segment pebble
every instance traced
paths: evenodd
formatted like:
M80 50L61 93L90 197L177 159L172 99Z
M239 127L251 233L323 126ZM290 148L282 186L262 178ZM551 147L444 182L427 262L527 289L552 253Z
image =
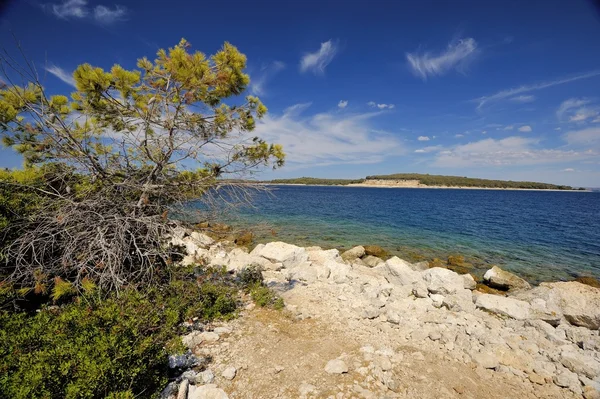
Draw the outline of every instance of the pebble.
M338 374L347 373L348 371L348 367L344 361L339 359L334 359L329 361L325 367L325 371L330 374Z
M221 373L222 377L228 380L232 380L236 377L237 371L237 369L236 368L231 366L232 367L228 367Z

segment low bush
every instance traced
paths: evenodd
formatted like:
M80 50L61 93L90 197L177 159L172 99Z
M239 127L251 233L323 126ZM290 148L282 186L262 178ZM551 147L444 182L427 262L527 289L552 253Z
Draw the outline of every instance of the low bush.
M5 309L0 311L0 398L89 398L108 397L115 398L156 397L168 381L167 354L184 350L179 337L182 332L180 324L196 316L206 320L233 317L236 310L237 286L219 271L206 271L200 276L195 276L188 271L165 276L170 282L140 291L128 287L117 295L113 293L103 299L97 291L61 299L65 303L60 306L46 304L36 312L27 313L21 310Z

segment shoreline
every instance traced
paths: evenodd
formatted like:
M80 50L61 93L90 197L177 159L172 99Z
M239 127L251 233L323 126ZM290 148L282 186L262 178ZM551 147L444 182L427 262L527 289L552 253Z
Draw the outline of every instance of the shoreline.
M448 189L471 190L487 190L510 191L537 191L560 192L585 192L590 193L595 192L587 189L585 190L571 190L549 189L539 189L517 188L482 187L451 186L428 186L424 185L412 186L390 185L364 184L331 185L319 184L308 184L286 183L254 183L266 186L291 186L324 187L344 187L367 188L405 189Z

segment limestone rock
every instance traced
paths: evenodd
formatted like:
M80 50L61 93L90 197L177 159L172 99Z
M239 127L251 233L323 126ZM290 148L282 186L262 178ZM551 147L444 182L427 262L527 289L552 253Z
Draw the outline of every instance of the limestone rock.
M211 384L214 380L215 377L213 372L209 369L203 371L197 375L196 379L196 383L201 382L205 384Z
M345 362L339 359L334 359L329 361L325 367L325 371L330 374L340 374L347 373L348 371L348 367Z
M213 384L206 384L208 385L196 386L195 389L188 394L188 399L229 399L229 398L225 391L224 391Z
M416 297L419 298L427 298L429 294L427 287L423 281L418 281L413 284L412 294Z
M187 379L183 379L179 387L178 393L177 395L177 399L187 399L189 383L189 380Z
M464 289L464 281L462 276L450 270L436 267L423 271L422 275L423 279L426 283L429 291L434 294L440 294L444 295L448 294L452 294L460 290Z
M573 325L580 326L595 330L600 329L600 289L576 282L558 282L554 283L542 283L539 287L550 288L549 301L555 303L561 310L566 320Z
M367 266L371 267L375 267L384 262L384 261L379 258L375 256L369 255L368 255L361 259Z
M475 280L471 274L464 274L460 276L463 278L463 283L464 283L463 287L466 289L473 290L477 287L477 284Z
M487 270L483 277L485 283L490 287L502 290L531 289L531 287L528 282L512 273L503 270L497 266L493 266L491 269Z
M341 256L344 261L351 262L358 258L362 258L365 254L365 248L362 246L356 246L344 252Z
M200 247L205 248L207 248L214 244L215 241L210 237L205 234L198 232L192 232L189 237Z
M336 249L323 250L319 248L320 249L313 249L311 250L307 249L308 260L314 263L324 264L328 262L334 262L343 263L343 260L338 250Z
M488 294L483 294L478 296L476 303L477 308L481 308L490 312L510 317L519 320L527 320L530 316L530 307L529 303L512 298Z
M366 256L367 255L371 255L382 259L388 256L388 253L381 247L377 245L366 245L368 246L364 246Z
M473 356L473 360L476 364L480 365L484 368L489 369L494 369L498 367L499 366L499 362L495 355L485 352L481 352L483 353L478 353Z
M415 271L411 268L409 263L395 256L386 261L383 265L378 266L377 269L380 270L385 277L390 283L400 285L408 285L421 280L420 273Z
M560 356L560 361L566 368L575 373L586 376L591 379L594 379L600 375L600 363L592 357L583 353L576 351L563 351Z
M308 260L308 252L303 248L282 242L270 242L257 251L258 246L252 253L277 263L282 263L284 267L289 268L299 265Z
M221 373L222 377L228 380L233 380L235 377L237 373L237 369L234 367L228 367Z
M455 311L459 311L470 312L474 311L476 307L473 301L473 296L471 290L467 289L456 290L456 293L449 295L445 296L442 302L442 305L450 310Z

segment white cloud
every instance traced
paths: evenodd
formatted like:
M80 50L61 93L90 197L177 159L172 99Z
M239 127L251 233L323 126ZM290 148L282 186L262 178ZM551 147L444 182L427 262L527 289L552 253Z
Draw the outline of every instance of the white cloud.
M382 103L380 104L373 101L370 101L366 104L369 105L371 107L376 107L380 109L391 109L395 108L395 105L393 104L388 104Z
M348 105L348 100L340 100L338 104L338 107L343 109L344 108Z
M562 136L564 140L568 143L572 145L586 145L600 143L600 127L593 127L589 128L579 130L571 131L566 133Z
M591 121L593 122L596 123L599 123L600 121L600 116L595 119Z
M569 119L570 122L579 122L584 121L590 118L596 117L599 113L598 109L583 107L576 111L575 115L571 116Z
M514 102L521 103L529 103L535 101L536 97L533 95L519 95L521 96L512 97L510 100Z
M96 21L101 23L108 24L115 23L113 22L124 20L128 10L124 7L117 4L113 10L103 5L99 5L94 8L94 17Z
M564 172L573 172L577 171L573 168L567 168L562 170Z
M457 134L453 137L457 138L461 138L464 137L464 134Z
M418 141L428 141L431 139L427 136L419 136L418 139Z
M523 132L531 132L532 130L531 126L527 125L525 125L520 127L519 126L518 131Z
M574 109L579 108L591 102L591 100L583 98L571 98L562 102L556 112L557 117L560 121L563 119L565 114L570 113L570 111Z
M284 69L285 69L285 63L279 61L275 61L270 63L263 66L260 71L256 74L252 74L249 88L252 94L261 96L266 94L266 85L269 80L275 75Z
M45 7L51 11L55 16L61 19L69 19L73 18L78 19L84 19L89 17L102 24L110 24L119 21L124 20L128 11L124 6L116 5L112 8L102 5L98 5L92 9L88 5L88 0L65 0L61 3L52 4Z
M527 85L500 91L494 94L487 96L483 96L472 101L478 102L477 109L481 109L484 105L495 102L514 97L520 94L543 89L558 85L564 84L583 79L594 77L600 75L600 70L599 70L589 72L545 82L529 85Z
M485 130L480 133L484 135L487 134L487 130L486 132Z
M417 153L430 153L438 151L442 149L443 149L443 147L439 145L435 146L430 146L415 150L414 152Z
M484 167L530 165L560 163L589 159L598 156L597 152L590 150L581 151L537 148L538 140L533 138L527 138L515 136L497 140L490 138L462 145L458 145L438 153L434 165L440 167L468 167L479 166Z
M287 155L286 161L289 166L296 168L331 165L336 164L360 164L381 162L388 156L394 156L405 151L400 141L395 135L375 130L372 125L372 119L378 117L382 112L375 112L350 115L333 112L316 114L305 116L301 114L311 104L298 104L286 109L282 116L274 116L270 114L258 121L254 134L270 142L282 144Z
M514 129L514 125L508 125L504 127L503 130L506 131L512 131Z
M326 68L333 59L337 52L337 45L331 40L321 43L320 49L318 51L311 53L307 53L301 58L300 65L300 71L305 72L309 70L316 74L323 74Z
M51 9L54 15L61 19L78 18L83 18L88 15L87 0L66 0L60 4L52 4Z
M472 60L477 52L477 42L472 38L466 38L449 43L445 50L435 54L429 52L421 53L405 53L409 66L415 75L425 80L429 77L442 75L453 69L460 71L464 69L469 61Z
M71 73L66 72L65 70L59 67L54 65L50 65L45 68L45 70L59 79L65 83L73 87L75 87L75 81Z

